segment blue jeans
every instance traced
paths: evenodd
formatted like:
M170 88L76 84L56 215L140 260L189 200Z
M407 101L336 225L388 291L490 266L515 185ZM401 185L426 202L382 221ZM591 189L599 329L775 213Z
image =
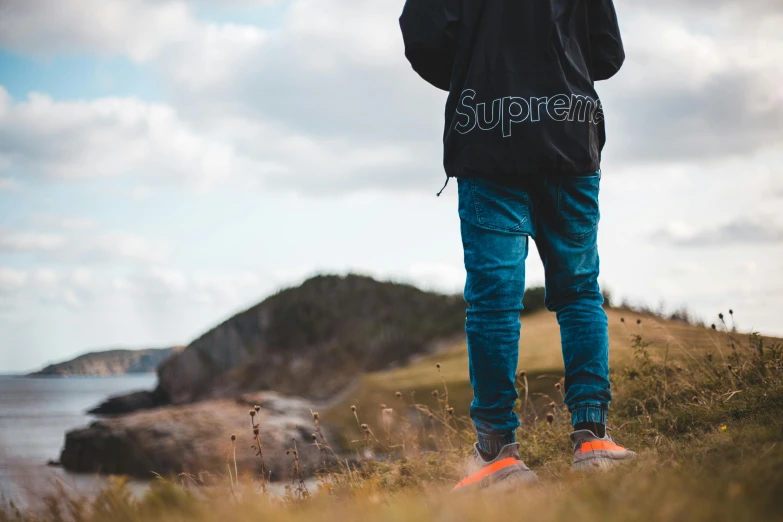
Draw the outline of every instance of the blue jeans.
M600 215L598 201L600 173L581 177L542 176L527 180L520 186L510 187L479 178L459 178L459 212L467 278L464 294L468 306L466 324L470 378L474 393L470 413L479 434L488 438L513 434L520 422L512 409L518 396L514 385L518 361L522 304L525 285L525 264L530 236L534 239L545 269L545 301L548 309L556 313L560 329L565 371L565 402L571 413L573 424L584 422L606 423L606 413L611 399L608 358L608 324L598 283L599 261L597 246L597 230Z

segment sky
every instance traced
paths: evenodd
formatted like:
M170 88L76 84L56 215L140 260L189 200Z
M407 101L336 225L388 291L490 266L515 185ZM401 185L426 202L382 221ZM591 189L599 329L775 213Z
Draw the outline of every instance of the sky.
M404 0L0 0L0 373L27 371L95 348L182 345L233 314L315 274L357 272L445 292L460 292L464 281L455 182L435 198L445 179L441 157L444 95L418 78L405 61L397 20ZM628 302L673 310L684 306L708 323L732 307L739 327L783 335L783 97L783 4L777 0L616 0L628 60L618 76L597 86L605 111L608 139L604 152L599 241L603 286ZM534 250L527 263L528 284L542 284L544 274Z

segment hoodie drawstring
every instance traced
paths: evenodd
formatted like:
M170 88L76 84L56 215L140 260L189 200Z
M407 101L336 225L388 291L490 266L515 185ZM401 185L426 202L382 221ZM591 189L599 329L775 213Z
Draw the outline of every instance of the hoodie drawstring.
M444 185L441 189L436 195L439 198L447 186L450 180L450 178L448 175L446 181Z

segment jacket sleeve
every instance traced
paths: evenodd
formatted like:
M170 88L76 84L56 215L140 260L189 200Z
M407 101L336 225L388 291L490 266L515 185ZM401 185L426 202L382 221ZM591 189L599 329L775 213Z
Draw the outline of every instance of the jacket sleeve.
M594 82L609 79L619 71L625 59L625 55L616 12L612 0L587 0L590 7L589 15L590 31L590 42L592 58L592 73Z
M456 36L459 19L458 0L407 0L399 20L405 47L405 55L415 71L427 82L442 90L449 91L456 46Z

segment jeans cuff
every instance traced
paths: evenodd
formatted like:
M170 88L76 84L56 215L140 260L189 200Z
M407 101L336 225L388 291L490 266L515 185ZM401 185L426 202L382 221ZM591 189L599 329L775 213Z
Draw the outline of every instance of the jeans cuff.
M575 425L579 423L592 422L606 425L607 421L607 410L605 407L591 406L585 406L583 407L578 407L571 410L571 415L572 425Z
M486 455L495 456L499 453L502 448L509 444L513 444L515 441L515 434L513 432L503 435L488 435L478 434L478 446Z

